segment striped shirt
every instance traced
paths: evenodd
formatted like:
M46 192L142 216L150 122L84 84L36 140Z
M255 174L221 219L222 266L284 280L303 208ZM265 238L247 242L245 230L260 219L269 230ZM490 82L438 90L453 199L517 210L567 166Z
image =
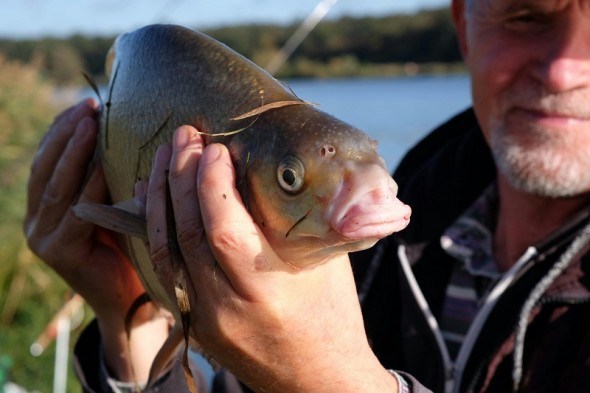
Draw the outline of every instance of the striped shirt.
M492 254L492 239L498 203L497 188L493 183L484 192L444 233L441 238L441 247L456 260L447 289L441 317L439 322L451 359L455 360L467 332L480 307L481 303L491 286L501 275Z

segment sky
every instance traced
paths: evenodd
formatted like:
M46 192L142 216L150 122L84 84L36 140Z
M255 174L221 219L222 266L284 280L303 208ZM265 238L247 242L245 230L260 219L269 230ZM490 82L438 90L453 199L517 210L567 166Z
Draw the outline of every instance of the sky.
M284 24L304 20L321 0L0 0L0 38L23 38L56 37L61 38L80 33L93 36L109 36L132 30L151 23L171 23L184 25L199 29L243 23L259 23L268 22ZM326 18L336 18L343 15L356 16L371 15L375 16L392 13L410 13L420 9L438 7L448 5L451 0L338 0L331 7Z

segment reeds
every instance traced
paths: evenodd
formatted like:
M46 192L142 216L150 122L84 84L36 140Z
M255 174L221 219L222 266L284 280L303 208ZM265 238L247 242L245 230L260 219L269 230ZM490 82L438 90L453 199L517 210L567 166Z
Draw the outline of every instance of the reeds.
M10 357L12 365L8 378L30 390L47 392L51 390L53 375L53 348L37 359L30 355L29 347L64 301L68 291L67 287L55 273L36 258L28 249L22 229L26 205L26 186L31 163L39 141L57 112L68 103L56 101L57 92L53 85L45 79L41 71L41 60L34 60L29 65L7 60L0 54L0 355Z

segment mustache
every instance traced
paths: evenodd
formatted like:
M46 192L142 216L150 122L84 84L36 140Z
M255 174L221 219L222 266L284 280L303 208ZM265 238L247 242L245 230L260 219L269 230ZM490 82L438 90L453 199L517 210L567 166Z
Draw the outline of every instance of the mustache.
M506 110L521 109L562 116L590 120L590 90L586 89L574 90L556 93L550 91L540 86L537 85L533 86L520 86L507 90L503 102Z

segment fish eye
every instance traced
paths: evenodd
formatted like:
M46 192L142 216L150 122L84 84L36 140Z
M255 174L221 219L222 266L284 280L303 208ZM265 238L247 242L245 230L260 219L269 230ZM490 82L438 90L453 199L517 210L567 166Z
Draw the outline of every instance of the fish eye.
M287 156L282 159L277 168L277 179L280 186L285 192L292 194L298 193L303 188L304 182L304 172L305 174L303 163L297 158L293 156Z

